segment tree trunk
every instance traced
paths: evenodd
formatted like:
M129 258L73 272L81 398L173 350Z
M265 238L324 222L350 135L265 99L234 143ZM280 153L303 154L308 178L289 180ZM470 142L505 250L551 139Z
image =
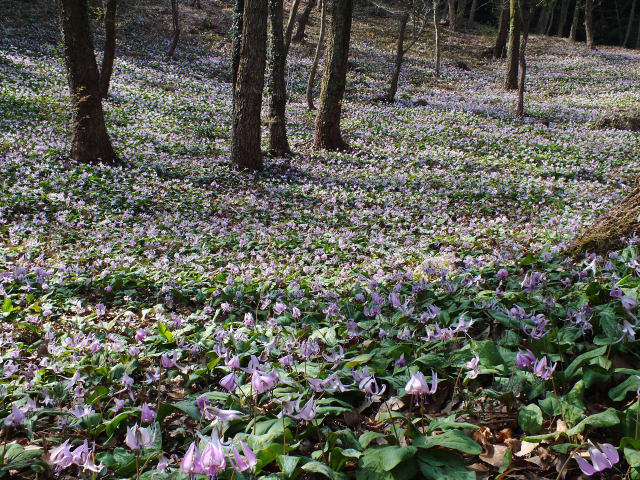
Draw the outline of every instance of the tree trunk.
M500 15L499 25L493 55L495 59L504 58L506 54L506 49L509 27L509 15L510 7L509 0L499 0L502 4Z
M471 25L474 23L477 10L478 0L472 0L468 21L469 25Z
M593 0L585 0L585 19L584 23L586 35L586 45L588 49L594 50L595 46L593 32Z
M234 9L232 31L232 57L231 61L232 67L232 91L235 91L240 60L240 55L242 40L243 22L244 0L235 0Z
M449 24L450 28L454 31L457 31L458 29L457 19L456 4L455 0L448 0L448 12Z
M560 11L560 16L556 34L559 38L564 36L564 30L567 20L570 0L562 0Z
M326 29L326 13L327 9L326 4L328 0L320 0L321 4L321 17L320 32L318 41L315 52L313 63L309 75L306 92L306 99L309 110L315 110L315 107L313 103L313 87L321 53L322 51Z
M245 0L242 22L243 26L236 83L236 87L234 91L234 113L232 129L231 160L237 168L255 171L263 169L263 162L261 150L261 111L266 61L267 23L268 10L266 0Z
M467 0L458 0L457 9L457 13L456 24L459 29L461 28L464 23L465 16L467 5Z
M640 50L640 23L639 21L637 37L636 42L636 49Z
M538 18L535 31L538 34L545 34L548 25L551 12L551 6L544 6L541 8L541 12Z
M89 24L88 5L86 0L57 0L59 19L64 45L64 54L69 86L73 119L71 157L76 161L86 163L100 161L113 164L118 162L105 126L100 93L99 76Z
M173 58L178 42L180 34L179 10L178 7L178 0L171 0L172 13L173 31L173 36L171 45L167 55L169 59Z
M433 16L435 35L434 44L435 42L434 65L434 73L437 78L440 74L441 63L440 54L441 56L440 47L440 26L439 22L438 15L439 0L433 0Z
M576 3L574 9L572 23L569 36L570 41L576 42L577 37L577 31L579 24L581 8L581 0L576 0Z
M622 46L627 47L628 43L629 42L635 16L636 0L633 0L631 6L629 18L625 35L624 40Z
M303 41L305 37L305 31L309 21L310 15L312 11L316 4L316 0L309 0L305 8L298 18L296 32L291 40L295 43L299 43Z
M332 150L347 150L348 146L341 136L340 125L342 102L346 85L346 77L352 19L353 5L352 0L332 0L332 18L329 42L323 75L319 106L315 124L314 141L314 148Z
M531 19L533 15L535 4L531 4L529 0L521 0L521 16L523 19L523 25L522 40L520 50L520 57L519 61L520 71L520 77L518 89L518 101L516 111L516 115L520 117L524 116L524 96L526 80L526 59L525 54L528 41Z
M270 152L276 156L290 155L291 151L288 143L286 129L286 89L285 76L286 58L284 50L283 27L283 0L269 0L269 13L271 29L270 56L270 70L269 91L270 95L269 114L269 128L270 132L269 143Z
M550 12L550 16L548 22L547 21L547 26L544 33L548 37L551 33L551 31L553 24L555 12L555 5L553 5L549 7Z
M394 68L386 98L388 102L393 103L397 92L399 76L400 74L405 52L404 47L404 42L407 24L409 19L409 12L405 12L400 19L400 25L397 44L395 61L394 64Z
M521 21L519 4L518 0L510 0L510 20L509 43L506 74L504 85L506 90L514 90L518 88L518 69L519 61L520 39Z
M289 51L295 20L299 6L301 0L294 0L291 8L290 13L286 27L284 42L285 48L285 57L287 56Z
M604 253L622 248L626 245L626 238L630 237L635 233L640 233L640 187L636 187L619 203L602 215L585 231L574 239L568 247L568 251L571 255L578 256L586 252Z
M104 19L105 33L105 42L103 58L99 81L101 94L102 98L107 98L112 74L116 47L116 20L117 0L107 0Z

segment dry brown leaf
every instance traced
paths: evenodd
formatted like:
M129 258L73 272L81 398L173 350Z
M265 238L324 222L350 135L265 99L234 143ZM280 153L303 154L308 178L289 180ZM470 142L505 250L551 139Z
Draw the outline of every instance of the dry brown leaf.
M520 449L515 455L519 457L522 457L531 453L532 453L539 444L539 442L532 442L522 441Z
M505 454L509 448L503 444L498 444L494 445L488 445L489 448L487 454L483 453L478 456L483 461L497 468L501 467L503 463Z

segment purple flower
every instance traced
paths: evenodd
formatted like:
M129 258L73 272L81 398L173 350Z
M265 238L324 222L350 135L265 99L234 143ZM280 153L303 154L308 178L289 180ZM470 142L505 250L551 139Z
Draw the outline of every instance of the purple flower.
M517 367L524 368L528 368L536 362L536 358L532 351L527 348L526 352L519 351L516 356L516 360L515 362Z
M154 420L156 416L156 411L149 407L149 406L146 402L142 405L141 410L141 422L145 423L150 422Z
M361 391L374 402L379 402L383 393L386 389L386 385L379 386L374 376L372 375L364 378L360 381L358 386Z
M183 473L190 475L192 477L196 475L204 473L204 471L201 462L201 455L199 450L195 442L192 442L189 447L187 451L180 464L180 467Z
M634 298L627 296L622 296L620 300L622 305L624 309L628 311L632 309L633 308L637 307L637 302Z
M543 381L551 377L557 365L557 362L552 365L550 365L546 356L545 356L535 362L533 366L533 373L537 376L539 376Z
M465 368L469 369L466 373L468 378L473 379L477 378L478 374L479 362L479 355L475 352L474 358L465 364Z
M274 368L271 373L263 373L258 371L254 371L252 375L251 384L253 391L257 394L261 394L273 389L279 383L280 379L277 373Z
M242 472L249 469L254 467L257 463L257 457L255 454L247 444L241 441L240 443L245 458L243 459L240 455L235 445L232 446L233 457L235 464L233 467L237 472Z
M207 443L200 457L200 465L203 473L213 478L220 472L224 471L226 465L225 456L220 440L217 436L213 435L211 441Z
M610 296L615 299L624 297L623 296L623 293L621 288L617 285L614 285L611 290L610 292Z
M397 368L401 368L406 367L407 363L405 358L404 357L404 353L402 353L400 357L395 361L395 367Z
M237 381L236 380L236 376L234 372L231 372L225 376L220 380L219 384L229 392L233 392L235 389Z
M21 409L20 409L14 405L12 405L11 413L6 417L5 416L4 422L5 426L17 428L23 425L25 420L25 416Z
M585 475L590 476L597 472L601 472L608 469L612 468L615 464L619 462L619 454L615 447L607 443L600 444L600 450L594 446L589 448L589 453L592 463L577 455L574 457L580 468Z
M127 433L125 439L125 444L132 450L139 450L151 446L155 441L156 431L143 427L139 427L137 423L132 427L127 427Z
M437 390L438 381L436 372L432 370L432 384L430 388L427 381L422 372L418 371L417 373L413 374L405 386L406 393L415 396L421 396L430 394L434 394Z
M317 405L313 396L312 396L310 400L306 402L302 408L299 408L300 398L296 404L296 410L298 410L298 414L294 415L293 414L293 418L306 421L310 421L314 419L316 415Z
M55 466L58 473L63 469L68 467L73 464L73 457L69 443L69 439L68 439L60 445L52 450L51 449L49 461Z
M498 280L503 280L507 278L508 276L509 275L507 270L505 269L501 269L497 272L496 276Z

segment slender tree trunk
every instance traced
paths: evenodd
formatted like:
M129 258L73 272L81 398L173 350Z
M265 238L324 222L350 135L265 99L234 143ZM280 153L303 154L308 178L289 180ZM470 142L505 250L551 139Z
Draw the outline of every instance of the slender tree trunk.
M292 39L292 42L299 43L303 41L305 37L305 31L309 21L310 15L312 11L316 4L316 0L309 0L304 10L298 17L296 31Z
M346 85L346 77L352 19L353 4L351 0L332 0L332 16L329 45L327 50L328 54L325 63L318 111L315 124L314 141L314 148L332 150L347 150L348 146L341 136L340 125L342 102Z
M631 6L627 27L623 43L622 45L626 47L627 46L630 39L630 37L635 17L636 0L633 0Z
M523 19L523 25L522 40L520 50L520 57L519 61L520 71L520 76L518 90L518 102L516 110L516 115L520 117L524 116L524 98L526 79L526 59L525 54L528 41L531 19L536 4L530 4L530 0L521 0L521 16Z
M549 7L550 12L550 16L544 33L548 37L551 33L552 28L554 20L555 10L555 5L553 5Z
M270 72L269 89L270 93L269 116L269 128L270 132L269 143L270 152L276 156L290 155L291 151L288 143L286 129L286 87L285 78L286 58L284 50L283 27L283 0L269 0L269 13L271 29L270 56Z
M477 10L478 0L472 0L468 21L469 25L471 25L474 23Z
M562 0L560 11L560 16L556 34L559 38L564 36L565 27L567 20L570 0Z
M441 63L440 40L440 27L438 15L439 4L439 0L433 0L433 18L435 34L435 46L434 59L434 73L436 77L440 76Z
M235 0L232 30L232 56L231 60L232 70L232 116L235 116L235 99L236 101L235 91L237 84L237 78L240 59L242 39L243 24L244 0Z
M584 23L586 35L586 42L587 48L592 50L595 49L595 46L593 34L593 0L585 0L585 19Z
M510 5L509 0L499 0L502 5L497 35L493 55L495 59L503 58L506 54L506 49L509 27L509 19Z
M568 247L568 253L576 257L588 252L604 253L622 248L626 245L626 238L630 237L635 233L640 233L640 192L640 187L636 187L619 203L598 218L592 225L574 239Z
M306 92L306 99L309 110L315 110L315 107L313 103L313 87L321 53L322 51L326 29L326 15L327 7L326 5L328 0L320 0L321 4L320 8L321 10L321 17L320 32L318 41L315 52L313 63L309 75Z
M577 38L577 31L579 24L580 18L580 14L582 9L581 0L576 0L576 3L574 9L572 23L569 36L570 41L576 42Z
M291 8L290 13L286 27L284 42L285 46L285 58L288 54L291 42L292 35L296 17L300 2L300 0L294 0Z
M267 21L268 13L267 2L263 0L245 0L242 22L243 26L236 86L234 93L234 104L235 108L232 129L231 160L237 168L255 171L263 169L263 162L261 150L261 111L266 61Z
M454 31L458 30L457 18L456 5L456 1L454 0L448 0L448 12L449 24L450 28Z
M95 162L118 163L105 124L101 100L98 69L89 24L88 5L86 0L57 0L59 19L64 45L64 54L69 86L73 119L71 157L76 161L86 163Z
M537 21L536 28L535 30L537 34L545 34L548 25L551 12L551 6L543 6Z
M465 16L467 5L467 0L458 0L457 9L457 13L456 24L458 27L460 29L464 23Z
M409 12L405 12L400 19L400 26L399 30L393 74L392 74L388 91L386 96L387 102L393 103L397 92L399 76L400 74L405 52L404 47L404 42L407 24L409 19Z
M636 45L635 48L639 50L640 50L640 23L639 21L637 37L636 41Z
M509 43L506 76L504 85L506 90L514 90L518 88L518 69L519 61L520 39L521 21L519 4L518 0L510 0L510 20Z
M172 13L173 31L173 36L171 45L167 55L169 59L173 58L178 42L180 34L179 9L178 4L178 0L171 0Z
M103 59L99 82L102 98L107 98L112 74L116 48L116 20L117 0L106 0L106 9L104 18L105 34L105 42Z

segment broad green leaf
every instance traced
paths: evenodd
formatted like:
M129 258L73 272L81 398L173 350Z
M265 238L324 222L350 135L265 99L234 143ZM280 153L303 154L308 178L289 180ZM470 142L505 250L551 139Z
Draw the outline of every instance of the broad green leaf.
M572 379L577 373L580 367L587 361L597 357L604 356L608 347L606 345L602 347L588 351L576 357L569 365L564 372L565 378L568 380Z
M476 476L475 472L468 470L462 458L455 453L441 450L422 450L416 456L420 470L425 479L430 480L475 480Z
M301 457L284 455L278 455L277 460L278 464L280 468L287 478L291 478L293 475L299 462L300 462Z
M614 408L610 408L598 414L592 415L584 419L574 427L566 431L567 436L572 436L583 432L586 427L598 428L602 428L614 426L620 423L620 421L617 412Z
M348 477L344 474L333 470L326 465L317 461L311 461L302 466L302 470L307 471L305 472L319 473L332 480L346 480Z
M519 411L518 420L519 426L527 433L535 434L541 429L543 422L543 415L539 406L535 404L531 404L524 407Z
M436 447L441 447L448 448L469 454L476 455L480 454L483 450L481 446L461 431L459 430L448 430L441 434L430 436L421 436L415 439L413 446L423 449L428 449Z

